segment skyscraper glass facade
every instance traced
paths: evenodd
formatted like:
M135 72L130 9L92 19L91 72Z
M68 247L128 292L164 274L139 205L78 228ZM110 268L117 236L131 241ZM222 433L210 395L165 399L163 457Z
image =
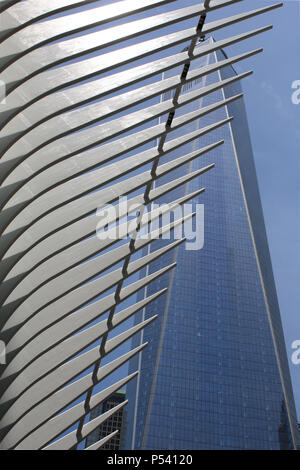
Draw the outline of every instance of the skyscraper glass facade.
M126 430L126 409L121 408L96 429L86 438L85 447L88 448L102 439L116 431L120 431L116 435L103 445L99 450L119 450L123 448L124 444L124 438ZM92 410L90 414L90 421L114 408L125 400L126 396L124 391L120 391L113 394L97 407Z
M245 109L243 100L240 99L168 135L170 140L232 116L233 121L163 157L164 162L222 140L225 144L190 163L188 169L193 171L214 162L216 168L158 201L163 204L205 186L206 193L195 198L192 205L205 204L204 243L190 240L148 267L150 273L171 262L177 261L177 269L149 286L143 294L149 295L167 286L168 292L138 314L136 322L159 313L159 318L140 335L133 339L134 346L149 340L148 348L138 357L131 361L130 371L140 369L140 376L128 386L127 395L129 400L127 448L142 449L288 449L294 446L292 434L297 432L295 410L278 304L265 230ZM241 85L237 82L176 111L176 117L241 93ZM235 75L231 66L184 85L182 94ZM224 53L220 51L193 62L192 69L224 60ZM176 170L177 177L187 173L187 166ZM163 245L166 241L158 240L153 243L151 250ZM157 181L158 186L168 181L166 177Z

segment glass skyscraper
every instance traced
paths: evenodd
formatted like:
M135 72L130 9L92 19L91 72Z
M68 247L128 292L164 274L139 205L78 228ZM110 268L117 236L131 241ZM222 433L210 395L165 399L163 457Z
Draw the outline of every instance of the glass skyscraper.
M130 371L140 369L140 376L126 388L129 401L126 449L294 449L298 439L297 420L281 322L248 128L244 101L240 99L168 135L171 139L233 116L233 121L163 157L162 162L222 140L225 144L191 162L188 169L194 171L215 161L216 168L158 201L165 203L206 186L206 193L195 198L192 204L204 204L205 217L204 232L204 245L194 246L190 240L171 253L151 264L148 269L149 273L176 260L177 268L149 286L143 295L149 295L167 286L169 292L145 308L136 318L136 323L157 313L160 317L133 341L134 346L149 340L148 348L130 362ZM178 115L188 113L213 103L241 93L241 85L236 82L229 86L181 108ZM184 86L182 93L231 77L237 72L230 66ZM194 61L191 69L225 59L225 53L220 51ZM163 245L167 241L157 240L151 246L152 251ZM187 172L187 166L175 171L180 177ZM158 185L166 183L172 175L158 181ZM170 99L170 93L161 98Z
M116 435L103 445L99 450L119 450L123 448L125 442L123 442L126 430L126 409L121 408L96 429L86 438L85 445L86 448L96 443L110 434L116 431L120 431ZM90 412L90 421L96 418L102 414L114 408L124 401L126 397L124 390L114 393L97 407Z

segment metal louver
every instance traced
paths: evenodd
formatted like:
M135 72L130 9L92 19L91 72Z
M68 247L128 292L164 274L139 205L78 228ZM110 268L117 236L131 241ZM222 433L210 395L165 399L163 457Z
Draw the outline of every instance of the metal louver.
M172 138L173 131L216 110L241 96L236 96L178 117L176 110L252 73L246 73L182 94L182 87L187 83L259 53L261 48L190 71L191 61L269 30L268 26L197 47L199 37L264 13L282 5L278 4L228 17L210 22L209 12L237 3L242 0L205 1L185 8L179 0L125 0L102 7L94 0L28 0L24 2L1 2L0 80L6 89L6 96L0 107L0 168L1 288L0 340L6 344L6 364L0 366L1 449L73 449L104 421L125 405L126 401L90 422L84 422L90 411L137 375L133 373L101 391L95 390L96 385L145 348L145 344L107 362L102 362L114 350L154 320L155 316L112 337L113 330L166 291L161 291L138 302L132 301L136 292L174 268L174 264L137 280L130 277L185 240L175 241L145 256L135 257L136 253L156 238L184 221L175 221L144 238L138 236L143 227L161 215L156 209L146 214L145 209L150 203L212 168L213 164L158 186L159 178L223 144L219 142L163 164L162 156L229 122L230 118L176 138ZM112 216L110 223L121 223L127 208L118 198L126 195L139 213L132 221L130 230L124 229L130 240L122 245L108 237L100 240L95 234L98 221L96 209L115 203L117 217ZM202 193L204 188L173 202L165 211L169 211ZM155 81L163 72L181 66L181 74ZM113 437L113 433L86 450L97 450ZM175 90L173 99L153 101L170 90ZM182 30L184 20L194 21L194 27ZM147 150L144 145L156 141L156 145ZM166 33L166 26L172 26L176 31ZM168 4L174 4L172 8L157 10ZM179 45L181 52L173 53L173 48Z

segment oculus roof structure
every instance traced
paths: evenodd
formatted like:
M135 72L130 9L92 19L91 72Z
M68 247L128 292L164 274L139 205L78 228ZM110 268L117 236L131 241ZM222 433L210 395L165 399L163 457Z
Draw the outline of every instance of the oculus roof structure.
M6 364L1 366L0 437L2 449L75 449L89 434L127 402L122 403L90 422L84 421L89 412L114 392L125 386L137 373L131 374L103 389L96 388L102 381L145 348L145 344L109 360L111 352L156 319L156 315L144 322L119 332L116 328L163 293L165 289L136 303L135 293L176 266L175 263L137 280L134 275L168 251L178 246L184 239L172 243L144 257L135 256L141 249L182 221L175 221L144 239L138 236L143 227L160 216L159 211L144 212L149 203L213 168L213 164L159 186L154 185L164 175L220 145L221 141L166 163L160 162L165 154L229 122L233 117L172 140L172 131L242 97L238 95L181 116L175 116L178 108L252 74L247 72L182 95L182 87L191 81L261 52L255 50L191 71L190 64L195 59L269 30L271 25L196 47L200 37L280 7L281 3L227 17L226 7L242 0L210 1L182 8L182 2L171 0L125 0L102 6L92 0L28 0L1 2L0 60L0 79L5 89L5 98L0 107L0 170L1 288L0 340L6 344ZM125 231L130 240L123 243L108 237L101 239L95 235L99 220L97 209L112 204L117 210L108 222L121 224L128 207L118 199L128 195L130 204L139 212ZM205 191L200 189L173 202L166 211L183 204ZM182 72L172 78L156 81L161 73L179 66ZM220 9L224 14L222 19L210 21L210 13ZM97 450L111 438L113 433L86 450ZM161 94L175 89L173 99L158 101ZM156 140L157 145L147 149L147 144Z

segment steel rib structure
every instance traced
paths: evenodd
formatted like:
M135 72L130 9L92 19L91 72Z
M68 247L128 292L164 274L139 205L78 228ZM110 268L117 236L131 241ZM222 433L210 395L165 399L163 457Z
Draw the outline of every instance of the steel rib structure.
M0 107L0 172L1 288L0 340L6 344L6 364L1 366L0 431L1 449L35 449L60 450L75 449L97 427L127 403L122 403L90 422L85 421L90 411L138 374L132 374L99 391L97 387L107 377L145 348L145 344L107 361L109 354L156 319L157 315L133 327L114 332L116 328L158 297L165 294L165 289L138 302L134 293L174 268L174 264L137 280L133 275L185 241L181 238L146 256L137 256L143 247L193 216L192 214L152 232L145 238L139 238L140 231L162 215L162 210L146 211L146 207L164 195L213 168L213 164L160 185L160 178L221 145L222 140L164 164L163 156L231 121L232 117L180 137L172 138L172 132L242 97L238 95L177 117L176 109L250 75L251 71L182 95L182 87L189 82L260 53L262 49L251 51L190 71L192 60L272 29L267 26L197 47L199 37L265 13L283 4L278 4L228 17L225 8L242 0L210 1L182 8L177 0L125 0L104 6L95 1L54 0L22 2L6 1L1 4L0 80L6 89L6 96ZM123 243L109 236L115 228L108 228L106 239L97 237L96 230L105 228L107 221L101 227L97 210L113 203L116 210L108 220L112 227L117 223L128 240ZM177 200L163 210L166 214L204 192L202 188ZM129 206L119 198L128 196L134 217L129 226L122 222ZM162 72L181 66L181 73L170 78L160 80ZM224 8L224 19L210 22L209 12ZM97 450L113 437L113 433L86 450ZM174 98L159 102L159 96L174 89ZM194 21L194 27L184 29L185 20ZM165 34L167 25L175 31ZM151 142L157 144L144 149Z

